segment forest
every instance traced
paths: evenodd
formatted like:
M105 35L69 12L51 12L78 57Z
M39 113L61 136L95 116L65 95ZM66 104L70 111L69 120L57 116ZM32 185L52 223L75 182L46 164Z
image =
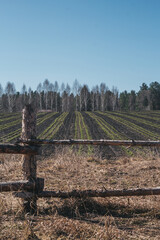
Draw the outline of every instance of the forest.
M58 112L85 111L130 111L153 110L160 110L160 85L157 81L149 83L149 87L146 83L142 83L138 92L131 90L130 92L124 91L120 93L116 87L114 87L110 90L105 83L101 83L95 86L90 90L87 85L81 85L76 78L72 86L62 83L60 87L57 81L53 83L46 78L43 83L39 83L36 90L34 92L30 86L28 90L25 84L23 84L21 91L16 91L15 85L11 82L7 82L6 86L2 86L0 83L0 112L20 112L26 104L31 103L35 106L38 111L43 111L41 110Z

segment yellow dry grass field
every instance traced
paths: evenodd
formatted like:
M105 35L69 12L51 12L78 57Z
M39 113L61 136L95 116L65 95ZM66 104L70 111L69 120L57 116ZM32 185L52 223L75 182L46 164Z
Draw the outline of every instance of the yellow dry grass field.
M25 215L22 211L22 202L19 198L14 198L11 192L0 194L0 239L6 240L8 239L21 240L38 239L45 240L56 239L60 240L64 239L71 240L81 239L104 240L120 239L124 240L129 239L144 239L153 240L160 239L160 196L128 197L96 198L75 199L71 198L65 200L56 198L42 199L38 199L38 212L37 216ZM158 187L160 179L160 156L153 151L149 151L147 155L142 156L123 157L112 160L102 159L97 156L88 156L84 154L77 154L69 147L66 148L56 149L54 154L48 157L37 156L37 163L38 167L37 172L38 177L43 177L45 180L45 190L53 190L70 191L74 189L84 190L91 189L97 190L110 189L125 189L147 187ZM21 157L16 155L0 155L0 177L1 181L7 181L23 179Z

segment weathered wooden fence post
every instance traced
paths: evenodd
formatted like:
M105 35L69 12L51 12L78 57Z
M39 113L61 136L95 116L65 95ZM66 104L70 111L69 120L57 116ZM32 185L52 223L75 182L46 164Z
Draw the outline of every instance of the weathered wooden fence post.
M22 131L21 136L22 140L32 139L36 139L36 113L34 109L32 108L31 104L27 104L29 105L26 105L22 112ZM23 170L24 180L28 180L35 183L36 186L37 174L37 170L36 155L26 154L24 155L23 156ZM23 200L23 209L25 213L27 213L36 214L37 210L37 204L36 189L34 189L34 193L35 193L32 198Z

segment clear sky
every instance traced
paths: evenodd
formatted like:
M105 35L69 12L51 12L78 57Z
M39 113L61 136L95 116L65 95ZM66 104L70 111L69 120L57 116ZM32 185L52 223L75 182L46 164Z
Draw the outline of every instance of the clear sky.
M72 84L76 78L82 84L86 84L91 87L104 81L111 90L113 85L118 88L120 92L125 90L129 91L132 89L138 91L140 85L144 82L148 84L154 81L160 81L160 0L0 0L0 83L4 88L8 81L14 82L17 90L21 90L23 83L35 90L39 82L43 83L46 78L51 82L58 81L60 86L62 82Z

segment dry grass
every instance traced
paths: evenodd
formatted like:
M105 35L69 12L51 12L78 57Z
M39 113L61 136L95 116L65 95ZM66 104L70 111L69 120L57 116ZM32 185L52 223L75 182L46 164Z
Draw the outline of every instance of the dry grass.
M109 198L103 199L102 198L70 199L65 200L61 199L38 199L38 216L23 215L21 200L13 198L11 193L5 194L0 194L0 239L41 239L45 240L54 239L74 239L96 239L102 240L121 239L151 239L158 240L160 235L160 208L159 206L160 196L132 197ZM142 157L121 158L114 160L101 159L94 156L81 156L76 154L69 148L63 148L59 153L58 149L53 156L39 159L38 164L38 176L45 178L45 189L70 191L74 189L79 189L83 190L88 189L127 189L135 187L154 187L159 185L160 173L160 157L150 152L146 155ZM14 155L13 156L1 155L0 162L0 171L1 181L22 179L22 163L21 158Z

